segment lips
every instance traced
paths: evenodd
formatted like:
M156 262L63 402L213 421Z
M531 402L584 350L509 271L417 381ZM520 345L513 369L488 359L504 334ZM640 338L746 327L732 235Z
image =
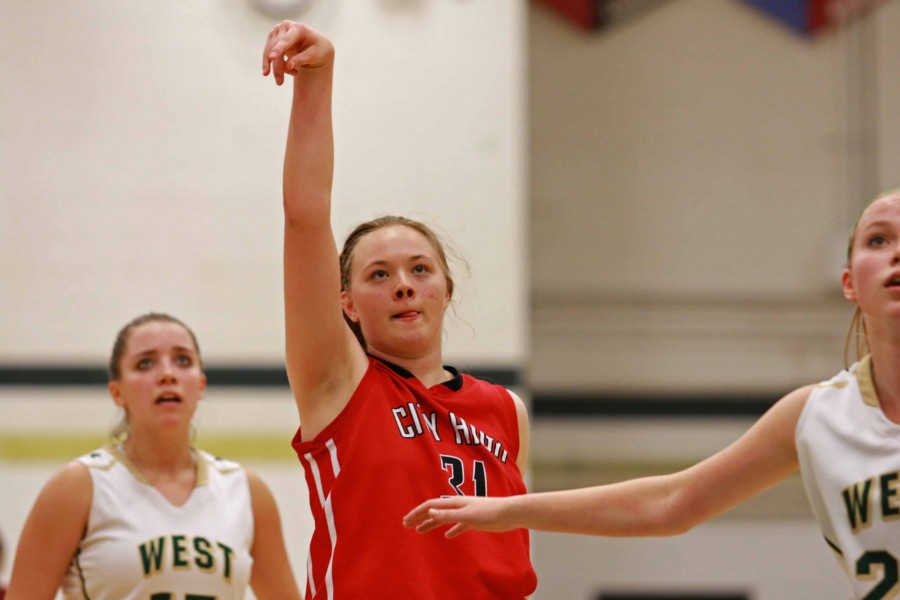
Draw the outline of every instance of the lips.
M412 319L416 317L420 314L418 311L406 311L399 313L395 314L392 318L396 319L407 320Z
M181 404L182 400L180 396L174 393L164 393L158 397L155 403L156 405L169 404Z

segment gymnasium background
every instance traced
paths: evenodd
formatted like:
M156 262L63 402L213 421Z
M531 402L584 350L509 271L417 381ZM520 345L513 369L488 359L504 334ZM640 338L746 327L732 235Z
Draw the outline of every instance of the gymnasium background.
M809 33L738 0L671 0L592 3L613 8L603 23L567 17L548 2L497 0L206 0L153 2L9 0L0 3L0 388L0 529L9 551L0 577L7 578L19 529L40 486L64 461L101 443L116 415L101 382L115 331L131 317L151 309L171 312L195 327L210 371L210 387L198 418L199 445L249 464L267 478L279 502L296 574L302 581L309 530L302 472L288 444L297 416L281 372L282 350L280 173L290 92L261 77L261 43L280 12L295 4L294 14L331 35L337 47L335 229L340 238L356 222L394 211L435 224L458 249L458 302L446 332L448 362L513 386L531 401L533 417L531 488L553 489L681 468L731 442L777 397L803 383L828 377L843 366L843 337L851 315L838 290L848 228L865 202L880 190L900 185L899 41L900 5L888 0L851 22ZM655 591L661 597L835 600L846 597L843 575L811 519L797 478L679 539L609 540L538 533L533 537L539 600L628 598Z

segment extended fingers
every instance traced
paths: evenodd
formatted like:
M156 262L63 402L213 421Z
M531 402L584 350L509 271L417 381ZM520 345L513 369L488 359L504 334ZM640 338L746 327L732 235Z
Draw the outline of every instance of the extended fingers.
M305 26L289 21L282 21L269 32L263 51L262 62L263 75L267 75L271 72L280 86L283 81L285 72L293 69L285 66L286 61L297 53L297 48L305 34Z
M469 530L469 527L461 523L456 524L444 533L445 538L450 539L456 537Z
M428 503L426 502L416 507L403 517L403 525L408 528L417 526L427 519Z
M434 514L438 513L441 509L459 506L457 499L447 498L428 500L419 505L409 512L403 519L404 526L409 527L420 527L422 523L433 518Z
M263 74L268 75L272 64L279 56L279 50L283 54L285 43L285 34L289 29L286 22L282 22L271 30L267 37L262 56L263 66Z
M450 538L456 537L469 529L469 526L462 523L457 523L455 516L459 511L459 509L442 510L430 508L420 520L415 521L408 523L404 518L404 524L408 527L415 525L417 533L423 534L451 523L455 523L444 533L445 537Z
M441 526L442 524L433 520L429 518L425 518L415 526L416 533L426 533L435 529Z
M275 29L269 32L262 54L262 71L264 76L269 74L270 70L270 57L272 46L274 45Z

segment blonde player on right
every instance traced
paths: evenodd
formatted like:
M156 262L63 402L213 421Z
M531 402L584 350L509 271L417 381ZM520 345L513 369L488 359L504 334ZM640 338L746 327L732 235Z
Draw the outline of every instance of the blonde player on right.
M424 533L449 524L445 537L453 538L468 530L503 531L519 528L619 537L676 535L683 533L770 487L800 469L808 498L826 540L850 578L854 599L881 600L900 596L900 345L900 189L879 195L861 215L850 237L848 261L842 277L843 295L857 306L851 333L856 333L858 362L827 381L798 388L781 399L732 445L692 467L676 473L575 490L494 498L455 497L429 500L410 511L403 523Z

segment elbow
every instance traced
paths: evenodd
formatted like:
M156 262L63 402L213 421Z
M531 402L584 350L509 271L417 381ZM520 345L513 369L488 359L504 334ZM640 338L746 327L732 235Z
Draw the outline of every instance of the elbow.
M701 521L697 518L696 503L692 501L689 491L678 477L670 475L648 478L641 481L642 485L639 491L640 501L632 508L633 517L632 526L624 534L643 537L670 537L683 534L694 528Z
M675 517L659 527L657 534L660 537L673 537L682 535L690 531L698 524L689 520Z
M283 211L285 227L291 229L302 229L314 227L324 227L330 229L330 210L326 195L321 198L316 195L293 193L285 192L283 199Z
M661 505L657 526L657 535L667 537L682 535L690 531L704 521L698 509L698 503L682 492L674 492Z
M296 228L300 227L309 220L295 199L291 199L286 194L283 201L283 210L285 226L289 228Z

